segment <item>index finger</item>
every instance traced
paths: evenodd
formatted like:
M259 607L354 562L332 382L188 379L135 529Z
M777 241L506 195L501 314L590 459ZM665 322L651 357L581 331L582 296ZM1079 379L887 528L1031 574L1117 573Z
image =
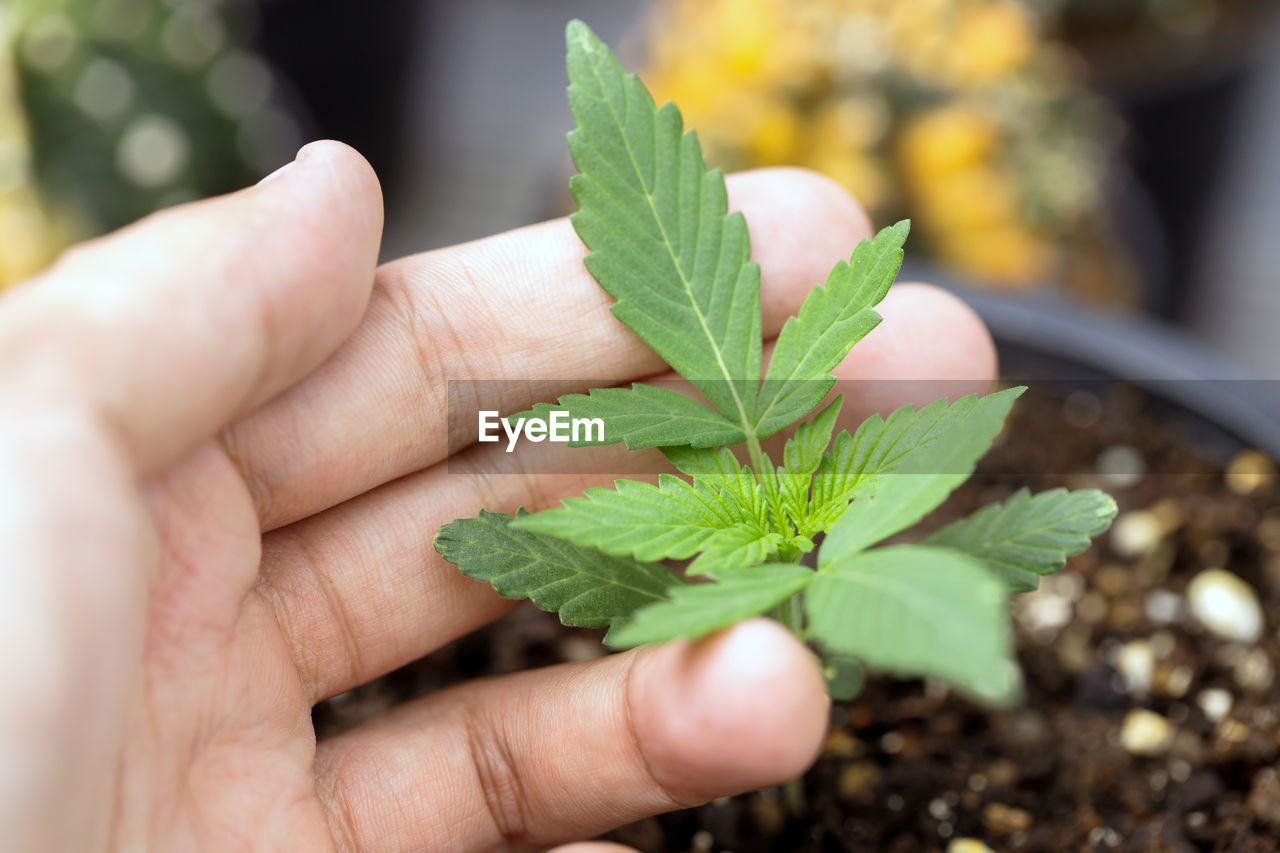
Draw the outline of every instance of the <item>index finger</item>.
M321 511L377 486L441 461L449 453L448 380L504 380L476 384L472 408L516 411L546 398L587 389L584 382L623 383L663 371L661 359L610 314L611 301L583 268L584 247L563 218L469 244L415 256L383 267L364 324L335 358L304 383L227 432L225 446L238 461L256 498L263 529L271 529ZM774 169L729 176L730 207L743 211L752 227L753 257L761 266L763 326L770 338L815 284L871 230L865 214L841 187L818 174L794 169Z

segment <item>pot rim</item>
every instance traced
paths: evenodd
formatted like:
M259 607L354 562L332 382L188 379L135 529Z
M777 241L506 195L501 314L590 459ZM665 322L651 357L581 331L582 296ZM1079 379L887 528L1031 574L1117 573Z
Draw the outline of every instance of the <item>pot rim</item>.
M933 282L948 289L975 310L987 326L999 347L1012 347L1067 363L1065 379L1102 377L1125 381L1181 408L1275 458L1280 460L1280 380L1265 378L1217 350L1170 325L1147 317L1083 308L1049 291L1014 297L983 293L949 280L945 274L911 265L903 278Z

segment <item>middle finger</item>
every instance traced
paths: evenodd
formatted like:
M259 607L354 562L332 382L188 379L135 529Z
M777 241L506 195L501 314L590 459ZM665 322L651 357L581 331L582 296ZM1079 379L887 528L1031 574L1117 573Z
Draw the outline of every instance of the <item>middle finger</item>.
M468 409L516 411L552 396L584 390L586 380L616 384L662 371L662 361L609 313L611 301L582 267L583 247L566 220L561 219L468 244L414 256L382 267L363 324L341 350L309 378L224 433L223 445L242 470L256 501L263 530L270 530L328 508L375 487L438 462L474 436L451 435L445 427L449 380L504 380L480 383ZM763 327L770 338L813 286L870 231L866 217L849 195L830 180L799 169L771 169L731 176L728 183L731 208L743 210L753 227L753 259L761 264Z

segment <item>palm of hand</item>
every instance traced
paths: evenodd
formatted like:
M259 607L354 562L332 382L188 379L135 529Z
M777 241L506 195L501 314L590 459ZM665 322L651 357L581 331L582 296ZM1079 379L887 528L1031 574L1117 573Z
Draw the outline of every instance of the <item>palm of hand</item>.
M333 847L326 811L317 795L314 769L315 737L311 722L311 701L285 638L259 584L260 528L251 496L234 464L223 451L210 445L146 490L144 511L158 550L147 602L148 626L141 656L141 676L121 746L119 811L116 817L114 846L125 849L327 850Z

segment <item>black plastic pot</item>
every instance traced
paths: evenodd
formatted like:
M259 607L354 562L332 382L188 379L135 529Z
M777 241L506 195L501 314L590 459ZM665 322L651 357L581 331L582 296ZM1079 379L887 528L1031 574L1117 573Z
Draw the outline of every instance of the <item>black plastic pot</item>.
M1151 306L1158 315L1177 320L1187 307L1193 272L1207 216L1236 124L1234 118L1244 93L1258 69L1266 34L1280 23L1276 9L1263 1L1249 6L1240 2L1231 7L1229 18L1220 22L1216 32L1182 47L1176 42L1075 31L1070 26L1060 34L1083 55L1094 88L1113 102L1130 130L1128 157L1136 177L1153 204L1168 245L1171 275Z
M1262 379L1224 355L1157 320L1086 310L1049 294L1023 298L999 297L954 285L950 288L980 314L998 344L1003 374L1030 379L1089 382L1126 382L1181 411L1192 424L1195 434L1209 444L1232 450L1253 446L1280 460L1280 383ZM911 276L937 282L945 280L935 274L914 270Z
M1116 238L1128 252L1139 278L1138 306L1144 311L1160 316L1168 315L1171 304L1171 254L1162 216L1142 180L1126 162L1112 162L1107 173L1107 202Z
M1169 247L1172 272L1167 290L1153 306L1160 317L1181 318L1188 299L1191 277L1214 188L1222 174L1221 162L1227 151L1236 108L1254 70L1253 63L1244 58L1237 64L1160 88L1149 88L1115 95L1119 109L1132 130L1131 157L1135 174L1153 203Z

